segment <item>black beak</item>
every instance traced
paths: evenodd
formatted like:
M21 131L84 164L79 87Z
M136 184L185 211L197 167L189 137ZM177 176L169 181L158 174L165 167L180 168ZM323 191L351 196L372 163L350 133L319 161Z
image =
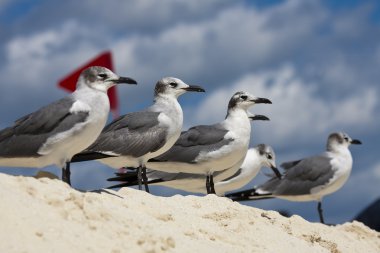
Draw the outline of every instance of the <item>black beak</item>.
M272 104L272 103L269 99L265 98L257 98L250 100L256 103L257 104L261 104L259 103L264 104Z
M250 120L254 121L255 120L263 120L267 121L271 120L267 117L263 115L252 115L254 116L249 116Z
M205 91L201 86L195 85L189 85L188 87L182 88L184 90L194 92L205 92Z
M276 167L272 166L271 167L271 168L277 177L280 179L282 178L282 176L278 169Z
M352 141L351 139L351 144L362 144L362 142L360 140L354 139Z
M118 77L120 78L112 81L117 84L123 83L128 84L137 84L137 83L134 79L127 77Z

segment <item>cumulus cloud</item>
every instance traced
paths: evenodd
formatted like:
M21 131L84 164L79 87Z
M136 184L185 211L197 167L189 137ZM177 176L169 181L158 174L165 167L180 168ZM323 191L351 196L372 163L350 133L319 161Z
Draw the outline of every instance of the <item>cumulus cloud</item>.
M6 73L9 78L17 77L17 83L24 86L45 86L47 78L51 77L52 71L64 73L61 68L68 65L71 62L81 62L83 58L88 57L100 50L90 43L84 42L91 42L91 36L89 30L72 21L67 21L61 26L55 29L46 30L27 36L19 36L11 39L6 45L6 60L7 64L2 70ZM67 60L62 61L63 55ZM74 40L77 42L73 48Z
M230 80L231 76L243 74L253 68L266 66L273 63L274 59L282 59L289 56L293 50L297 48L313 33L313 29L324 20L323 10L318 6L311 4L304 4L300 2L288 1L290 2L275 8L260 12L253 8L248 8L241 4L221 11L213 18L194 23L184 23L172 26L158 34L153 34L134 36L131 41L129 37L118 44L121 51L123 46L133 54L128 66L138 69L137 66L145 66L142 71L146 73L171 72L187 78L194 76L213 85L226 85L226 81ZM301 15L304 11L315 7L312 15ZM299 14L296 20L287 18L295 14ZM158 64L161 69L156 69Z
M126 34L139 34L158 33L164 29L179 23L190 22L198 22L211 17L220 10L236 4L234 1L226 1L212 0L208 1L196 0L192 1L180 0L165 0L161 1L147 0L133 0L129 1L111 0L105 3L99 0L83 1L68 0L64 2L41 1L38 8L31 11L21 18L20 23L28 23L28 28L39 29L47 29L58 25L68 19L74 19L88 26L92 26L96 30L107 30L115 37L123 36ZM22 27L17 26L19 32L26 32Z
M373 89L364 90L346 97L342 97L338 100L329 101L318 94L314 84L305 82L297 74L295 68L291 65L287 65L271 71L263 71L246 75L230 85L228 88L221 88L210 94L197 108L194 114L199 122L209 122L218 121L224 117L228 101L234 92L242 90L247 91L257 96L270 98L274 105L257 105L250 110L254 113L268 115L271 120L269 126L261 127L257 127L256 133L265 135L270 143L283 144L291 140L307 142L319 135L327 135L330 130L340 130L356 128L365 131L368 127L377 123L374 117L377 104L377 91Z

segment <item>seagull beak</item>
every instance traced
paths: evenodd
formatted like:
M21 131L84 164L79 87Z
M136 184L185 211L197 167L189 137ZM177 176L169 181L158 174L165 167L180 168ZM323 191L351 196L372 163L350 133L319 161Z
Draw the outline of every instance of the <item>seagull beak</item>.
M272 103L269 99L265 98L253 98L255 99L251 99L251 101L257 104L263 103L266 104L272 104Z
M123 83L128 84L137 84L137 83L134 79L127 77L119 77L118 79L110 80L117 84Z
M351 144L362 144L362 142L360 140L354 139L352 141L351 139Z
M282 178L282 176L278 169L274 166L271 166L271 168L277 177L280 179Z
M187 87L181 88L184 90L192 92L205 92L205 91L201 86L195 85L190 85Z
M254 116L249 116L249 119L253 121L256 120L263 120L267 121L271 120L267 117L263 115L252 115Z

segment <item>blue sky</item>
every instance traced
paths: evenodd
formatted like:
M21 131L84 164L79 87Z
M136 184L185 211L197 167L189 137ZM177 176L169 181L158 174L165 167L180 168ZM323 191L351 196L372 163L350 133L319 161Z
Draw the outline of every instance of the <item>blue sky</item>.
M156 1L152 0L120 1L56 1L0 0L0 72L2 79L0 87L0 128L6 127L19 117L63 96L65 92L56 87L56 82L67 73L102 51L108 49L112 50L117 74L134 77L141 85L134 87L119 87L122 114L141 109L151 103L154 85L162 76L176 76L187 82L201 85L207 89L206 94L187 94L180 98L185 114L185 129L192 125L218 122L224 118L228 99L235 91L246 90L255 95L270 98L274 105L258 105L250 110L258 114L264 114L271 118L271 122L254 122L250 144L267 143L276 151L278 163L322 152L329 133L342 130L363 141L364 145L351 148L354 159L352 175L346 185L339 191L323 200L327 222L342 222L352 218L363 208L379 196L380 169L379 146L380 136L379 132L380 52L380 3L376 1L306 1L300 0L264 1L174 0ZM73 183L75 187L89 189L107 186L105 179L111 176L114 171L94 162L73 166ZM267 209L284 209L310 220L317 220L316 203L297 203L278 200L267 200L248 204ZM14 174L35 174L35 169L3 168L4 172ZM170 195L178 192L155 187L155 193ZM266 179L262 176L255 179L251 186ZM48 167L51 172L60 173L58 168Z

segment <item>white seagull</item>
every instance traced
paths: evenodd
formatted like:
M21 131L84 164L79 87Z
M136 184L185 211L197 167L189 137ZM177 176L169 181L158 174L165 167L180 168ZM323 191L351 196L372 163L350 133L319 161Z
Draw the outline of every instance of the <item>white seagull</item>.
M146 172L146 163L150 159L160 155L168 150L177 140L181 133L183 122L183 112L181 107L177 100L179 96L189 91L198 92L202 92L206 91L202 87L194 85L188 85L178 78L170 77L166 77L157 82L154 93L154 104L148 108L142 111L129 113L116 119L105 127L97 140L88 148L74 157L71 162L93 160L97 160L113 168L117 169L126 166L138 167L139 189L141 189L142 181L144 181L146 191L149 191L147 183Z
M249 143L251 130L250 119L251 114L247 111L250 106L259 103L271 103L269 99L255 97L246 92L236 92L229 101L227 115L224 121L213 125L202 125L193 127L186 131L182 132L180 137L170 150L163 154L153 159L149 160L147 167L151 169L173 173L182 173L201 174L206 176L206 189L207 193L215 193L213 177L214 172L221 171L235 166L240 166L247 152Z
M108 69L103 67L94 66L86 69L81 73L77 83L76 90L68 96L41 108L37 111L27 115L15 121L14 125L0 131L0 166L11 167L36 167L40 168L50 165L55 165L62 168L62 180L70 184L70 173L69 168L66 168L66 163L71 160L72 156L86 148L94 142L103 128L107 120L109 112L109 100L107 94L107 90L114 85L121 83L137 84L136 80L126 77L120 77Z
M350 144L361 144L360 140L352 139L345 133L341 132L329 134L327 142L326 152L318 155L295 161L283 163L281 166L285 169L285 173L281 179L273 177L265 183L253 189L234 193L225 196L237 201L242 201L254 199L267 198L275 197L292 201L318 201L318 211L321 223L324 223L322 207L322 197L333 193L342 187L349 177L352 167L353 160L349 148Z
M243 163L233 175L229 176L227 174L227 170L214 173L214 181L216 194L223 197L225 193L241 188L250 182L258 173L262 167L270 167L278 177L282 177L276 167L275 158L275 154L273 150L269 145L264 144L260 144L255 147L248 150ZM202 193L206 193L204 186L204 177L198 174L180 173L171 173L147 169L148 184L164 186L189 192ZM138 185L136 172L129 172L127 173L117 173L118 177L109 179L108 181L123 181L123 183L109 187L110 188L114 188Z

